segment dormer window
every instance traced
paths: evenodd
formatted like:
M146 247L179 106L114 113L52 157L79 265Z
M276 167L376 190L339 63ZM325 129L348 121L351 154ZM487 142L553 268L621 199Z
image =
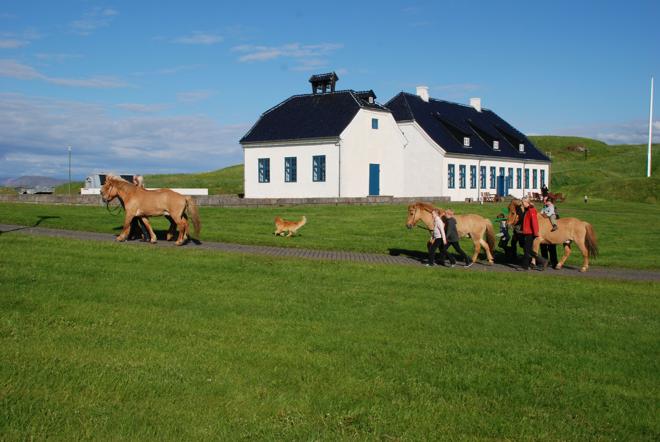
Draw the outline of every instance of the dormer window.
M372 129L378 129L379 125L378 124L378 119L376 118L372 118L371 123L372 121Z
M464 147L470 147L470 138L468 137L464 137L463 139L463 143Z
M500 149L499 142L498 140L494 140L493 143L493 148L494 150L498 150Z
M523 143L521 143L517 146L519 147L519 152L524 153L525 151L525 147Z

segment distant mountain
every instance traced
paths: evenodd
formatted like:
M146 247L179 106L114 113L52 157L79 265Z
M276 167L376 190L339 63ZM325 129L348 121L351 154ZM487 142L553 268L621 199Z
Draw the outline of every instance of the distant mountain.
M44 187L54 187L60 184L66 183L67 180L53 178L49 177L37 176L22 176L18 178L12 178L4 179L0 184L5 187L20 187L31 188L39 186Z

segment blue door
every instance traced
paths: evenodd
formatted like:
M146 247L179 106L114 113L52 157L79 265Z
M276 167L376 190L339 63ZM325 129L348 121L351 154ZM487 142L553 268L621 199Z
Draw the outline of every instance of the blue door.
M505 176L501 175L497 177L497 195L501 196L505 196L506 195L505 182Z
M379 164L369 164L369 194L374 196L379 195Z

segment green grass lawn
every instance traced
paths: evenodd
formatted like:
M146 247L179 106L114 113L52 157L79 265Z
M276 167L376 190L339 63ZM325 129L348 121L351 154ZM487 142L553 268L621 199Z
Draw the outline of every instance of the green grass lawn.
M420 228L409 230L405 229L406 205L373 205L369 206L304 206L265 208L229 208L201 207L202 240L317 249L360 251L386 254L424 251L428 233ZM602 266L659 269L658 245L660 241L660 209L658 205L604 201L593 198L588 204L573 202L557 205L563 217L574 216L592 223L598 236L600 255L592 264ZM56 206L2 203L0 207L0 222L23 225L118 233L124 216L116 216L108 213L104 207L72 206ZM309 221L300 231L300 235L293 238L274 237L273 218L277 215L290 219L298 219L304 214ZM451 206L459 213L477 213L493 219L504 206L500 204L470 205L452 202ZM169 224L162 218L153 218L155 230L165 230ZM579 249L575 248L568 265L581 265ZM472 253L472 242L466 239L461 244L468 254Z
M440 272L432 269L295 260L217 253L192 249L161 249L26 236L14 233L0 235L0 393L0 433L4 440L56 439L220 440L398 440L658 440L660 393L658 283L618 282L531 275L485 274L460 270Z

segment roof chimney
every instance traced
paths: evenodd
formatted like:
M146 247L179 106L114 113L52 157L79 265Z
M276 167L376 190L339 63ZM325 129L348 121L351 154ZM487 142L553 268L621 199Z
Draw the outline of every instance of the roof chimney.
M470 106L477 110L479 112L483 111L482 110L481 103L481 98L470 98Z
M312 94L334 92L336 83L339 79L335 72L331 72L329 73L312 75L309 80L312 85Z
M416 88L416 92L419 97L422 98L423 101L428 102L429 100L429 90L428 86L417 86Z

